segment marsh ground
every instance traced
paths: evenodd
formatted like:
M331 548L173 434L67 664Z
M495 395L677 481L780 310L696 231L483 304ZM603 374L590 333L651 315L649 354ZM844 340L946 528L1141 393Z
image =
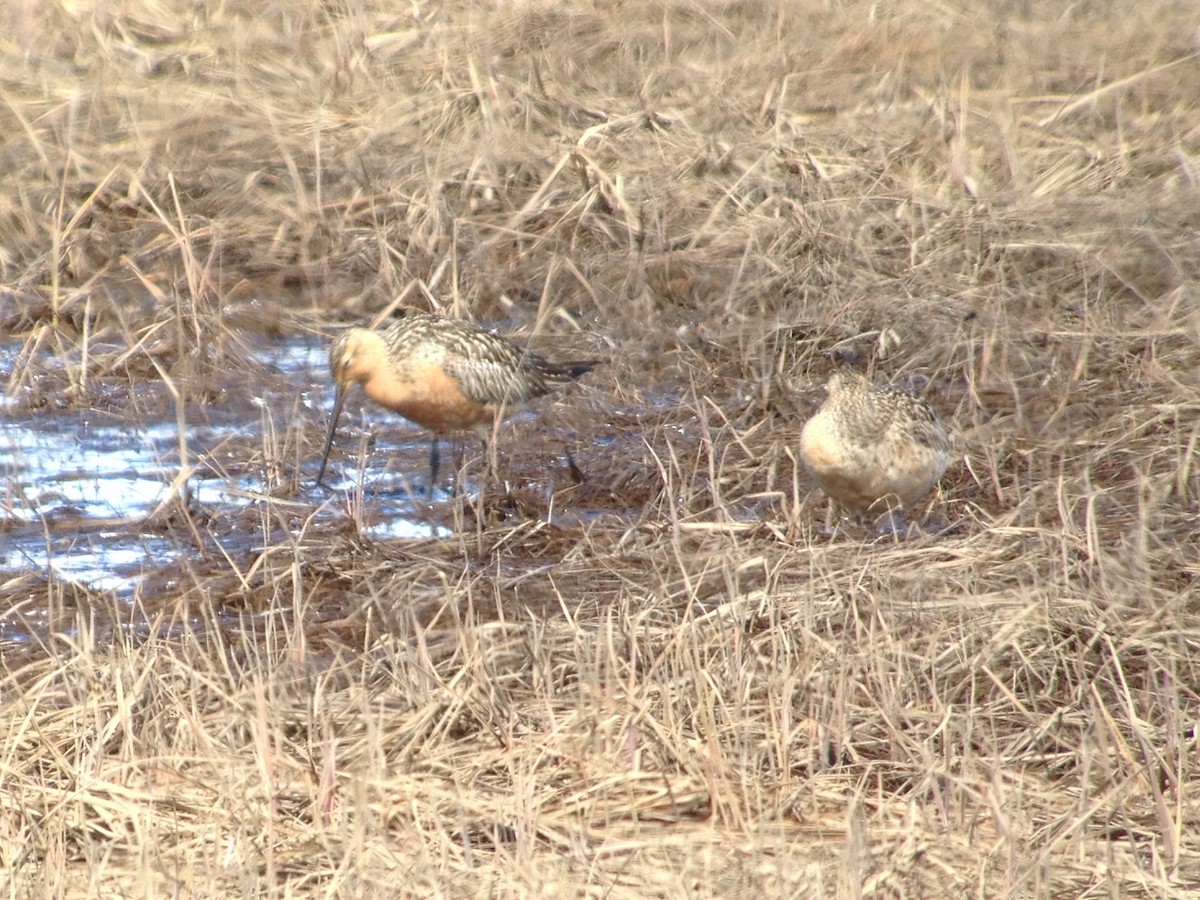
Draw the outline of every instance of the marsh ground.
M1200 625L1200 307L1200 11L1189 1L1016 4L985 2L324 3L7 4L0 12L0 308L5 416L26 428L91 415L176 425L179 469L255 473L259 495L233 513L169 503L152 519L107 524L167 541L177 551L125 598L33 570L0 573L0 603L46 626L0 648L0 877L9 896L268 895L1186 897L1200 885L1196 758ZM545 352L609 358L586 382L513 422L500 439L511 492L482 505L445 497L425 512L440 529L424 538L382 541L361 530L370 492L316 493L311 484L325 423L324 381L253 402L271 378L255 347L369 318L399 300L532 337ZM947 527L899 540L832 523L827 504L794 459L796 439L837 349L884 378L917 382L962 437L962 457L920 515ZM411 436L394 418L369 411L346 426L347 459L366 430ZM214 450L195 435L206 422L244 420L246 429ZM96 525L61 515L36 523L48 533ZM390 464L424 463L406 436ZM583 483L563 464L562 445L574 446ZM26 487L7 472L8 505Z

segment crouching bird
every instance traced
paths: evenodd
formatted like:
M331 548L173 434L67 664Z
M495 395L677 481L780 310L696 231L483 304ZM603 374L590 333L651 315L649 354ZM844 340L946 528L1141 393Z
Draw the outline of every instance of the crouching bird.
M934 409L925 399L896 384L874 385L863 375L845 368L835 371L828 381L828 395L820 409L804 426L800 440L800 456L826 493L838 504L852 514L862 514L881 504L909 506L919 500L940 480L948 465L952 445L950 435Z

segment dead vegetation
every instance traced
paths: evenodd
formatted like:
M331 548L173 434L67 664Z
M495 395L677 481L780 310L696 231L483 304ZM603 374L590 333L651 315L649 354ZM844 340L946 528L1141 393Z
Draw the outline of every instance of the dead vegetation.
M734 3L231 3L10 4L0 11L0 328L18 349L2 379L6 414L27 420L84 409L194 423L219 404L247 404L230 385L267 377L253 350L260 337L366 318L398 298L611 358L582 391L507 430L502 451L514 490L485 517L457 508L446 538L378 543L357 534L354 496L338 528L315 527L311 472L325 422L301 401L286 432L230 447L228 466L258 467L279 498L245 518L199 520L184 508L154 526L181 546L129 603L35 572L0 573L7 636L0 650L0 880L9 896L274 894L512 896L1189 897L1200 883L1196 769L1200 624L1200 308L1200 12L1183 0L1067 4L738 2ZM836 349L857 354L884 378L917 380L961 437L963 454L925 514L950 528L899 540L827 525L828 505L795 460L796 441ZM557 455L567 435L588 480L573 485ZM215 552L213 541L242 529L238 552Z

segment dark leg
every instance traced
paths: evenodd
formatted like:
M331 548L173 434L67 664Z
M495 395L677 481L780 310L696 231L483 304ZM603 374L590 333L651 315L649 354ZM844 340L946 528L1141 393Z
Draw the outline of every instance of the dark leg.
M576 464L569 447L563 447L565 452L568 464L568 471L573 480L577 484L582 484L586 479L583 473Z
M438 436L434 435L431 440L430 463L430 475L429 490L430 498L432 498L437 482L437 476L440 464L439 441Z

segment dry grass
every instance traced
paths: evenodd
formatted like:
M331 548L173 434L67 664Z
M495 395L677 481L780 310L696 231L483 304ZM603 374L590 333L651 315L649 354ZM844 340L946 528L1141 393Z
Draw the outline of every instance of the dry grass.
M321 414L296 399L286 428L223 458L262 471L278 498L248 521L197 521L181 510L155 524L188 550L147 580L132 606L31 572L4 575L0 603L44 624L42 643L3 646L0 715L0 882L9 896L268 895L995 897L1193 897L1200 881L1196 748L1200 677L1200 306L1200 14L1190 0L1082 4L729 2L413 4L149 1L124 4L10 3L0 11L0 326L25 348L3 381L8 409L179 417L181 474L196 462L185 436L208 407L247 403L230 382L266 377L253 359L254 336L364 318L399 297L613 357L587 387L507 432L505 459L518 489L485 519L460 513L451 539L379 543L355 534L352 498L341 532L312 526L317 496L296 472L319 452ZM932 401L962 433L966 462L949 473L927 515L953 528L900 541L824 525L828 508L793 456L832 348L857 352L887 378L923 378ZM589 479L578 487L544 462L567 434ZM247 542L234 554L212 549L235 530Z

